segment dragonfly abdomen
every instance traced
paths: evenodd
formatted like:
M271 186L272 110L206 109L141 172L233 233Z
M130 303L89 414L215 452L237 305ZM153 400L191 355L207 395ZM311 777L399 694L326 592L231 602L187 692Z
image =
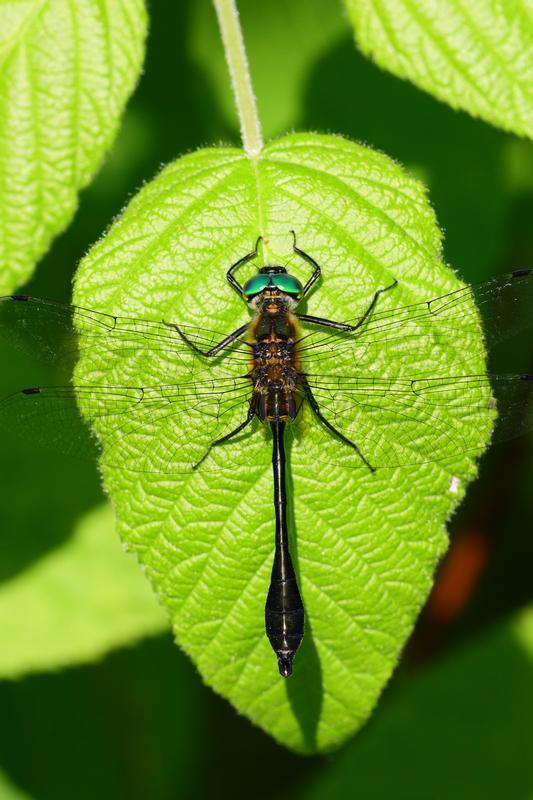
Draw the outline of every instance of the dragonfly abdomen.
M267 636L271 645L277 656L280 673L287 678L292 672L292 659L303 638L304 632L304 608L287 545L276 549L270 584L265 607L265 622Z
M275 553L269 589L265 606L265 626L268 639L277 656L279 671L284 678L291 675L293 658L303 638L305 621L303 603L298 587L288 545L287 508L284 437L285 421L275 420L270 423L273 436L273 449L272 458L274 485L274 504L276 524L275 545Z
M285 387L273 385L270 383L263 389L254 388L254 394L252 400L253 408L255 413L261 422L284 421L291 419L295 419L301 405L302 399L299 393L296 389L286 389Z

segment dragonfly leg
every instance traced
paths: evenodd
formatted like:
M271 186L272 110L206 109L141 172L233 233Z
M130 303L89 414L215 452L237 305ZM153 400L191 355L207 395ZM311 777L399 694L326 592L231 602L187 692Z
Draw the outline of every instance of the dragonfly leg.
M376 472L376 468L372 466L362 453L357 444L345 436L331 423L324 416L321 411L318 403L307 381L304 384L304 390L309 403L313 411L317 417L328 429L349 446L352 447L364 463L372 473Z
M216 355L236 340L245 332L248 327L248 323L241 326L211 348L205 351L200 348L191 340L187 337L185 333L181 330L177 324L164 322L165 325L176 330L185 343L195 352L206 357L211 357Z
M246 419L230 432L222 437L211 442L201 459L197 463L193 465L193 470L196 470L203 462L207 457L213 448L222 444L230 440L246 428L253 419L255 415L254 408L250 404Z
M232 273L239 267L256 257L258 253L258 246L263 236L259 236L256 241L254 250L244 256L235 262L228 270L226 274L226 278L230 284L238 293L242 295L242 287Z
M296 241L296 235L294 230L291 231L293 238L293 250L297 254L311 265L314 269L313 273L304 286L303 291L303 297L307 294L316 281L321 277L321 268L317 262L308 254L297 246Z
M381 294L393 288L399 283L395 279L391 284L376 291L368 307L365 312L355 324L344 323L305 314L297 314L298 318L302 321L320 325L324 327L334 328L338 330L353 332L362 326L374 309Z

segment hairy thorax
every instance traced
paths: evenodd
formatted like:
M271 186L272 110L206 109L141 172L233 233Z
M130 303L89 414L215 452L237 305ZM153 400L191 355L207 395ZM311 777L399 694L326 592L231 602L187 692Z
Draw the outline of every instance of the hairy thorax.
M300 361L298 351L298 331L296 319L290 312L279 310L273 314L260 313L250 326L251 340L252 363L249 375L252 382L254 394L253 403L255 412L261 421L278 419L283 420L296 418L301 402L301 384Z

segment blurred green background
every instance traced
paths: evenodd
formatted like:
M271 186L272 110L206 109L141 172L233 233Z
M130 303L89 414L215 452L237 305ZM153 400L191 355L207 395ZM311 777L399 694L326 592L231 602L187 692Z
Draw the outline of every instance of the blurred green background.
M366 729L340 752L327 757L301 758L283 750L204 686L191 663L175 647L156 608L146 611L145 639L137 643L126 618L138 609L120 609L120 581L108 605L122 615L126 648L105 654L110 647L101 640L86 657L97 662L50 670L75 659L58 652L46 663L27 657L27 671L0 682L0 799L30 797L42 800L222 797L365 798L405 800L533 798L533 616L525 611L532 595L533 539L532 534L533 456L531 436L494 449L484 458L479 477L450 526L453 548L394 678ZM444 254L465 281L477 281L512 268L533 266L533 148L529 144L454 111L370 64L357 53L341 5L335 0L271 0L267 3L240 0L239 6L266 138L291 130L337 132L383 150L425 181L445 235ZM221 142L238 144L238 133L210 0L151 0L151 28L144 74L125 115L120 136L94 184L83 193L76 219L40 265L27 291L38 296L68 300L75 264L143 182L150 179L163 164L196 147ZM67 548L83 516L103 503L96 469L35 452L30 443L4 439L0 454L3 495L0 523L0 620L22 638L31 636L31 623L12 587L25 575L38 575L45 602L50 579L47 559ZM500 348L495 357L496 370L533 372L532 337L525 335ZM3 353L2 391L26 385L21 358ZM96 598L108 577L103 568L92 573L89 586L75 588ZM80 627L89 629L90 598L80 612ZM75 547L69 557L83 559L87 550ZM123 559L118 547L108 558ZM0 665L9 662L8 644Z

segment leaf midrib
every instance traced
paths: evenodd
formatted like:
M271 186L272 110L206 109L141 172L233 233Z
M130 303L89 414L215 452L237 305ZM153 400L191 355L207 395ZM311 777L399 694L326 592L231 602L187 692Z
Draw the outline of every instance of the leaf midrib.
M416 240L408 230L401 225L392 217L380 208L340 177L331 175L324 171L305 164L288 164L282 160L278 161L270 157L263 159L269 163L280 165L292 172L299 172L308 174L310 178L319 177L327 184L342 187L342 191L348 192L365 208L372 214L382 219L385 224L396 231L405 240L409 240L416 248L424 251L428 258L433 258L434 254L430 253L424 244ZM324 210L313 207L315 211L331 222L337 224ZM297 201L309 206L309 204L296 195ZM286 187L280 187L287 193Z

